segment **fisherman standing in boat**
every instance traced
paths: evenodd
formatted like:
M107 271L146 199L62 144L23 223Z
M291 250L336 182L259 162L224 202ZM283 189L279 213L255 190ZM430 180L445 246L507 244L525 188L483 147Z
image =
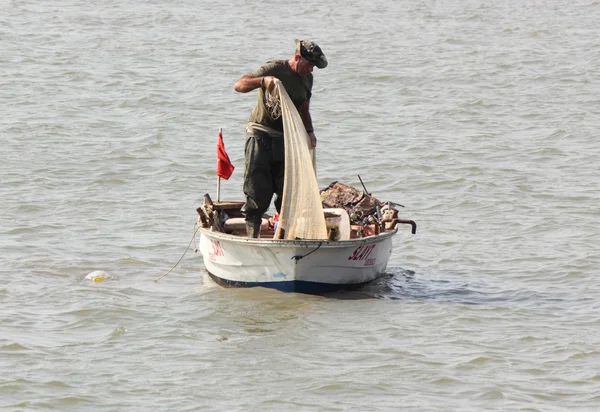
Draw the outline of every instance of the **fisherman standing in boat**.
M279 214L281 206L284 180L284 153L283 124L281 116L273 116L268 107L268 92L275 87L275 78L280 80L298 111L310 138L312 146L316 148L316 139L309 110L309 104L312 93L313 79L313 67L324 68L328 65L327 59L318 45L308 40L296 40L296 50L294 56L287 60L268 61L252 73L244 75L235 83L234 88L237 92L246 93L259 88L257 103L250 116L246 130L244 183L243 188L246 198L246 202L242 209L245 215L248 237L256 238L259 236L262 217L269 207L274 193L276 195L275 206Z

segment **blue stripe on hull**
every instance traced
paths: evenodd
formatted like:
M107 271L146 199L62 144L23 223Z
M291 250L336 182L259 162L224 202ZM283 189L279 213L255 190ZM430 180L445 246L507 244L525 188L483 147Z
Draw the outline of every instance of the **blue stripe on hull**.
M222 286L227 287L242 287L246 288L253 287L262 287L275 289L283 292L287 292L311 294L321 294L334 292L342 290L353 290L359 288L370 282L355 284L331 284L303 281L292 281L270 282L243 282L227 280L219 277L207 271L213 281Z

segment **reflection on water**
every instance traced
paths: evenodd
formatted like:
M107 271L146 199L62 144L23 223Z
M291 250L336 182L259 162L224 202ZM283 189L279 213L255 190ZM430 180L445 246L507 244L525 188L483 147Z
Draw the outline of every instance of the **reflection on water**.
M494 301L493 293L482 292L479 286L475 286L458 279L439 279L400 268L389 268L387 273L359 289L350 291L341 291L325 295L328 297L338 299L378 299L401 300L445 301L463 304L479 304Z
M506 306L545 310L555 310L570 304L581 304L581 299L572 300L565 296L561 296L554 292L537 291L527 288L507 288L503 283L493 283L480 279L475 279L454 274L439 274L421 273L400 268L389 268L386 274L356 290L340 291L323 295L328 298L343 300L378 299L403 301L446 302L464 305L483 305L489 307Z
M358 289L349 291L340 291L324 295L331 298L340 299L379 299L402 300L420 300L451 301L470 304L475 303L483 294L464 282L435 279L420 275L413 271L400 268L391 268L382 276Z

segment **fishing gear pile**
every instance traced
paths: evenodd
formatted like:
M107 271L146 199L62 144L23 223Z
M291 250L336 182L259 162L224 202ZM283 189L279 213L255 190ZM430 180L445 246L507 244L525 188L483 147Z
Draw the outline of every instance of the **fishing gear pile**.
M414 221L399 218L395 203L389 202L382 202L375 198L365 191L360 191L350 186L336 181L331 184L320 192L322 204L324 208L336 208L343 209L348 213L352 227L351 237L359 237L377 234L383 231L394 230L398 222L412 225L412 234L416 233L416 225Z

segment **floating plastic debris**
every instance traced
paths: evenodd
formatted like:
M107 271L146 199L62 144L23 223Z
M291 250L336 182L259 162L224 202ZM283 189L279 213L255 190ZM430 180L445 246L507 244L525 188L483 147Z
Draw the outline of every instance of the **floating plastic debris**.
M114 277L104 271L99 270L91 272L87 275L86 275L85 279L90 280L93 282L101 282L107 279L114 279Z

